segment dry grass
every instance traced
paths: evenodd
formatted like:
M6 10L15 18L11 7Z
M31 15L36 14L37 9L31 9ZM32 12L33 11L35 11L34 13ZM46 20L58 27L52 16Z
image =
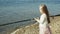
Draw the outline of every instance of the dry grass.
M37 23L33 24L32 24L28 26L26 26L16 30L16 32L14 30L13 34L35 34L39 34L39 26L38 28L39 24ZM49 24L51 27L52 34L60 34L60 16L57 16L56 18L55 16L53 20L50 16L51 23ZM14 33L14 32L15 32L15 33Z

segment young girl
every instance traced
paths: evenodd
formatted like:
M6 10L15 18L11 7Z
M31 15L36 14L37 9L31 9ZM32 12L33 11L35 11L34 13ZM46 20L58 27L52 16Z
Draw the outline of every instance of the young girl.
M49 14L47 8L47 6L45 5L41 5L39 8L41 15L40 20L36 19L38 18L34 18L38 23L39 21L39 34L51 34L50 28L48 24L50 23Z

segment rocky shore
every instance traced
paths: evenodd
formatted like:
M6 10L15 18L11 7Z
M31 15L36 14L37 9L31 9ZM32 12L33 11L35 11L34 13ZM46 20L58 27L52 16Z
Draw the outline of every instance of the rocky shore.
M32 24L18 29L12 32L11 34L39 34L39 23L36 22L35 24ZM52 33L53 34L60 34L60 16L54 16L54 20L51 16L50 19L51 23L49 25L51 29Z

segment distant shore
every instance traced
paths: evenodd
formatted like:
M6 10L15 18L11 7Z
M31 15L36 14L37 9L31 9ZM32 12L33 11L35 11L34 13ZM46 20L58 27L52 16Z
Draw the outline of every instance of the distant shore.
M18 29L11 33L12 34L39 34L39 26L38 28L39 24L37 22L34 24L32 24ZM53 20L52 15L50 18L51 23L49 24L52 32L52 34L60 34L60 13L59 15L55 15Z

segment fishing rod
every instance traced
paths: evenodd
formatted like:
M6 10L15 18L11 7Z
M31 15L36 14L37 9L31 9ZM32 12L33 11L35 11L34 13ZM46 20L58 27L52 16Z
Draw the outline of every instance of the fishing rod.
M34 20L34 18L30 19L24 20L13 22L4 24L0 25L0 26L4 26L17 23L22 22L24 22ZM49 16L54 18L56 16L60 16L60 14L56 15Z

